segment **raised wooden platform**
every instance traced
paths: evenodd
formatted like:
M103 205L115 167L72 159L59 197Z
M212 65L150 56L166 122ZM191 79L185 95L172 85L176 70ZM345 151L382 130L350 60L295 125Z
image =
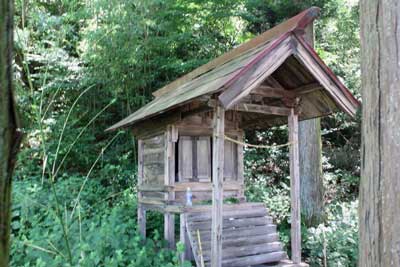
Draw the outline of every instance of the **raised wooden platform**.
M276 227L273 223L272 218L268 215L263 203L243 203L237 204L225 205L223 209L222 250L222 266L229 267L244 267L267 263L278 263L287 257L286 252L284 252L282 243L280 242ZM210 266L211 256L211 206L204 206L202 211L190 213L186 215L187 230L190 242L197 266L202 266L200 262L204 261L204 266Z

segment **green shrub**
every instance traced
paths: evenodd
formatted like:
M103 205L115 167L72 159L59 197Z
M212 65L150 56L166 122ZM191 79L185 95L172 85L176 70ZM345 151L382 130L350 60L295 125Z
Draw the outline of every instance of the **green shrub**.
M322 224L317 227L308 229L307 234L307 238L304 244L303 254L308 254L309 266L324 266L324 262L325 260L328 266L335 266L339 267L343 266L348 267L357 266L358 252L358 216L357 212L358 208L358 202L356 201L346 203L346 202L331 204L328 208L328 220L326 224Z
M69 259L67 246L62 233L62 227L57 216L54 196L47 184L42 185L35 179L28 179L24 181L15 181L14 186L14 200L12 222L12 245L11 266L80 266L84 267L101 266L151 267L160 266L180 266L179 255L183 245L178 245L178 251L165 250L165 243L160 237L158 229L161 223L149 218L150 224L148 229L152 238L142 241L137 232L136 208L136 194L131 189L115 194L101 184L101 179L89 179L81 194L80 200L73 214L75 200L83 181L84 177L74 176L67 179L58 181L55 185L58 199L62 201L61 206L62 219L67 226L67 233L72 259L72 265ZM191 266L187 262L185 266Z

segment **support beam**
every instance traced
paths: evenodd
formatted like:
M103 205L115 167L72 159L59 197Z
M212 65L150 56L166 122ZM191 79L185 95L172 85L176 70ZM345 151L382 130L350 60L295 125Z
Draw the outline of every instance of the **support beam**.
M181 254L181 262L187 261L191 261L192 259L192 254L191 247L187 232L186 223L186 216L183 212L181 215L180 213L180 242L183 244L185 249L184 250Z
M213 142L213 164L212 177L213 181L212 210L211 244L211 267L222 267L222 226L223 188L224 162L224 144L225 110L218 102L214 109Z
M285 89L271 74L270 76L266 78L266 82L272 86L273 87L275 87L281 89Z
M253 104L241 103L243 104L238 104L231 108L234 110L242 112L247 112L265 114L269 115L288 116L290 115L290 111L291 109L283 107L273 106L261 105Z
M312 84L307 84L300 87L296 88L292 90L291 91L296 95L301 95L311 93L320 90L325 89L318 83L310 83Z
M290 157L290 175L291 183L290 181L291 205L291 238L292 260L296 264L301 264L301 233L300 200L300 187L299 164L299 153L298 130L299 129L298 122L298 116L295 112L295 109L292 108L288 119L289 137L289 141L293 144L291 144L289 153Z
M252 91L251 94L258 95L263 96L261 97L276 98L294 98L298 96L314 92L320 90L324 89L323 88L319 83L311 83L299 87L294 89L288 90L281 88L268 86L266 85L262 85Z
M175 144L173 136L175 130L175 126L169 125L165 134L165 174L164 185L169 187L174 186L175 180ZM171 250L175 248L175 215L172 213L164 213L164 239L168 241L168 246ZM175 199L175 195L174 191L170 191L165 194L165 201L172 201Z
M291 91L280 88L273 87L265 85L260 85L260 86L252 91L251 94L254 94L259 95L264 97L273 98L281 98L285 97L294 98L295 96L295 94Z
M138 222L138 226L139 234L143 237L141 238L146 238L146 211L143 206L143 205L139 203L142 198L143 193L139 190L137 194L138 199L137 216ZM138 187L142 186L143 184L143 177L144 171L143 166L143 161L144 151L143 142L140 138L138 141Z

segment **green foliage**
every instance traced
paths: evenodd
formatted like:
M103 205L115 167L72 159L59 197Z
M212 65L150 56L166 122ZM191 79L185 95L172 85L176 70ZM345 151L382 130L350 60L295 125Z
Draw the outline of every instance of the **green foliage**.
M151 93L169 81L173 80L222 53L235 44L241 32L240 23L236 23L232 17L238 5L228 1L194 1L190 0L172 1L160 1L156 0L146 1L120 1L98 0L93 2L93 13L83 34L84 40L80 45L82 56L88 65L88 77L104 88L113 87L112 94L118 98L119 108L116 112L124 116L146 103L151 97ZM100 18L97 13L102 13Z
M324 266L323 263L325 257L329 266L357 266L358 244L358 204L356 200L358 189L359 177L351 175L342 171L338 171L335 173L328 173L324 180L327 188L326 201L331 204L326 206L326 211L327 217L325 223L315 228L307 228L302 224L302 232L303 254L310 266ZM278 229L281 241L286 245L286 249L290 252L290 189L285 182L278 184L271 184L271 177L265 176L261 176L256 179L246 184L246 196L248 201L264 202L268 208L268 211L278 225Z
M175 252L164 249L165 244L161 239L157 230L150 228L152 224L151 217L148 231L153 233L153 239L141 240L136 230L136 195L130 190L115 193L102 185L100 179L92 179L88 181L79 201L77 208L73 210L76 198L84 177L72 176L57 183L57 196L63 200L63 218L68 225L68 236L71 246L73 258L73 266L127 266L132 267L139 266L143 267L164 266L181 266L179 260L179 252L182 251L182 246ZM14 186L14 203L12 215L12 250L19 253L13 253L11 266L67 266L67 253L54 207L55 201L47 184L42 185L32 179L28 181L17 181Z
M328 208L328 219L329 223L325 225L322 224L315 228L308 228L304 251L309 255L309 260L310 266L324 266L324 262L326 262L328 266L344 266L348 267L357 266L358 252L358 205L357 201L352 201L354 202L331 204Z

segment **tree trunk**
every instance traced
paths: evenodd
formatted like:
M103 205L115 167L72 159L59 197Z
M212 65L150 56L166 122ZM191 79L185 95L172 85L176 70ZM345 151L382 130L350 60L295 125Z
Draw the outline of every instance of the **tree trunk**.
M0 78L0 267L4 267L8 266L9 256L10 217L11 203L11 187L12 175L15 163L16 152L19 146L20 140L20 135L17 131L17 124L15 108L12 91L13 87L12 55L13 39L13 1L7 0L0 0Z
M322 176L321 147L321 135L320 118L299 122L300 169L300 187L301 209L304 217L304 221L307 226L315 226L322 222L324 217L324 190ZM314 46L314 41L313 26L312 24L306 28L305 40L311 45Z
M362 71L362 94L363 104L362 113L363 117L362 126L362 162L360 192L360 211L359 215L360 233L359 266L365 267L386 266L400 266L400 181L399 177L400 169L400 69L399 63L400 29L398 24L400 20L400 3L396 0L375 1L371 0L361 0L361 19Z
M324 217L324 190L322 176L321 149L321 137L320 118L299 122L300 169L300 188L301 208L303 216L303 220L307 226L315 226L322 222Z

